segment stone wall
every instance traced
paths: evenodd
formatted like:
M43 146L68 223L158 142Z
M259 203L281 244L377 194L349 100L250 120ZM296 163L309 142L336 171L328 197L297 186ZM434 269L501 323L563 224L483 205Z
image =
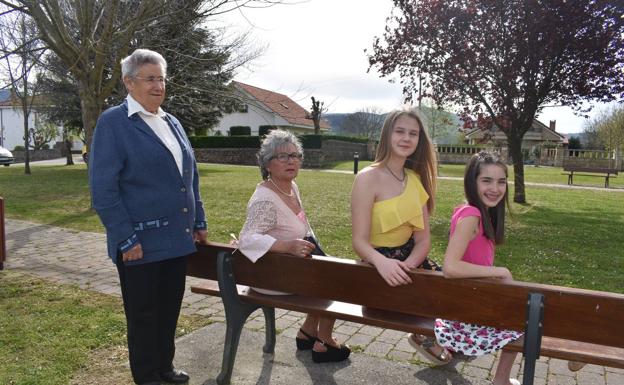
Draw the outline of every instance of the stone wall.
M359 159L364 160L372 160L374 157L374 152L372 147L365 143L359 143L335 140L323 140L321 149L325 154L325 161L330 162L336 161L353 160L355 151L359 154Z
M62 158L61 151L57 149L50 149L48 150L40 150L34 151L30 150L29 155L30 161L35 161ZM14 157L14 162L25 162L25 151L11 151Z

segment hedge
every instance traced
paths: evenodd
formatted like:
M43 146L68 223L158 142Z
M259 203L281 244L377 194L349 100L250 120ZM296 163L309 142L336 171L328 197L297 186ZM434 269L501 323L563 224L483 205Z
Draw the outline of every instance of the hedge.
M251 135L251 127L247 126L231 126L229 130L231 136L247 136Z
M189 137L189 139L193 148L260 148L260 137L256 136L196 136L194 137Z
M238 136L191 136L189 139L193 148L259 148L262 140L263 136L236 135ZM307 134L298 136L304 149L320 149L322 145L322 141L331 139L359 143L367 143L367 139L363 138L333 135L321 135ZM275 127L273 126L260 126L263 127Z

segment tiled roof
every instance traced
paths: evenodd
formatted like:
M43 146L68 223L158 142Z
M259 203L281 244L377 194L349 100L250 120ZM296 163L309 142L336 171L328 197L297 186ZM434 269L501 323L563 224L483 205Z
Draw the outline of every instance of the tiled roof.
M308 111L288 97L282 94L242 83L234 80L232 83L249 94L264 105L269 109L286 120L292 125L314 127L312 119L305 117L309 115ZM320 125L321 129L329 129L330 127L326 121L321 120Z

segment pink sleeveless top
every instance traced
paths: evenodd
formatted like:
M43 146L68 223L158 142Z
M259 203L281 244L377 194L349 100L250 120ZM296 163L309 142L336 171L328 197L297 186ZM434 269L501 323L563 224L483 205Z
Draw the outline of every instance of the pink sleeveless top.
M459 220L466 217L475 216L479 218L479 233L470 241L466 250L462 258L462 261L485 266L492 266L494 260L495 246L494 242L490 240L485 236L481 216L479 209L468 204L463 204L455 208L451 219L450 234L453 234L457 223Z

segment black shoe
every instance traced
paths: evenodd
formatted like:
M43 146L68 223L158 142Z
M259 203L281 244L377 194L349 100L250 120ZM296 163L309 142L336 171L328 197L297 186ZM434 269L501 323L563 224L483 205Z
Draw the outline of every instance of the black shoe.
M333 346L325 343L319 340L319 342L325 346L327 350L323 352L312 351L312 358L315 363L334 362L339 362L344 360L348 358L351 352L350 348L342 343L339 348Z
M188 382L190 377L187 373L181 370L177 369L173 369L171 372L161 373L161 378L164 382L172 384L183 384Z
M312 349L317 338L306 333L303 329L299 329L300 332L307 338L305 339L300 338L296 337L296 345L298 350L308 350Z

